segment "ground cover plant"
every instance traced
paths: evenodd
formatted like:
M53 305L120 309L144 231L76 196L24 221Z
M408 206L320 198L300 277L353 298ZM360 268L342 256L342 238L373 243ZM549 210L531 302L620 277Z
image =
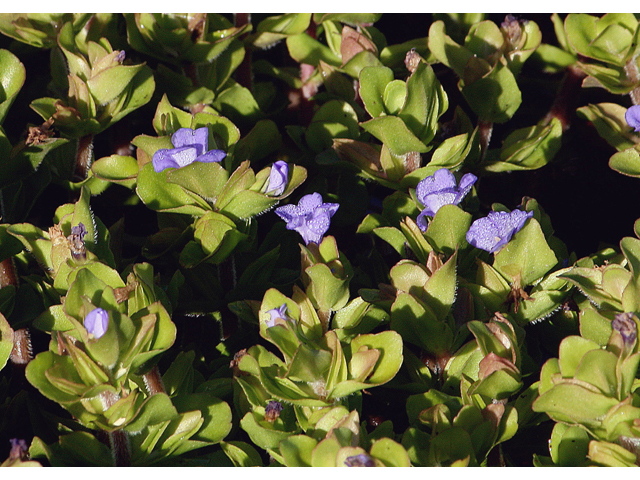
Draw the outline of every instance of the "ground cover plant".
M3 466L640 466L640 319L640 97L640 24L634 14L423 14L0 14L0 458Z

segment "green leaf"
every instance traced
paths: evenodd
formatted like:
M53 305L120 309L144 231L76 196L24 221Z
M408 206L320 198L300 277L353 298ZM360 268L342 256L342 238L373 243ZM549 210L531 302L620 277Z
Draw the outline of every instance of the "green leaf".
M94 162L91 166L91 170L97 178L122 185L131 188L135 185L137 176L139 169L136 159L130 156L114 155L108 157L104 157Z
M341 58L332 52L329 48L305 33L300 34L287 37L286 42L287 47L292 58L297 62L317 66L321 60L330 65L340 67L342 63Z
M640 154L637 149L632 147L620 152L614 154L609 161L609 167L621 174L637 178L640 178Z
M360 124L363 129L370 133L387 146L392 154L400 156L405 155L411 152L418 152L423 153L428 151L429 149L407 126L399 117L389 115L375 118Z
M513 73L499 62L488 74L477 80L462 87L462 93L472 109L483 122L504 123L510 119L518 109L522 101L522 97Z
M257 25L255 34L250 36L252 44L256 47L264 49L273 45L279 41L292 35L301 34L306 31L309 26L311 18L311 14L307 13L295 13L291 14L285 14L277 16L271 16L264 19Z
M435 136L439 117L445 113L448 108L448 101L446 93L440 84L431 66L427 65L421 61L417 68L407 81L407 96L403 107L398 116L423 144L428 145Z
M162 211L167 211L192 215L201 216L211 208L205 201L195 194L191 194L179 185L168 183L166 179L168 171L155 172L150 162L140 169L138 176L136 191L138 195L145 204L153 210Z
M526 224L511 240L505 247L495 254L494 268L514 282L519 276L521 286L529 285L539 279L557 263L557 259L554 253L548 245L538 222L532 218Z
M602 420L612 407L617 406L618 400L592 391L580 385L568 383L561 383L542 394L534 403L532 407L534 411L547 413L552 419L572 424L581 424L588 428L596 428L600 427Z
M14 344L13 337L13 331L2 313L0 313L0 370L2 370L6 364L8 360L13 349Z
M236 467L257 467L264 466L260 455L253 446L245 442L239 441L230 441L228 442L221 442L220 445L225 453L231 460Z
M596 127L597 133L619 152L630 149L635 146L638 141L638 136L630 128L625 119L626 108L618 104L610 103L600 103L596 104L591 104L578 108L577 112L579 116L591 122ZM610 166L615 169L610 163Z
M391 328L402 335L403 340L421 347L429 352L436 354L445 351L450 347L453 340L453 333L447 324L438 320L432 311L420 303L412 296L406 293L399 293L391 308Z
M553 159L561 145L562 129L561 122L557 118L553 118L546 126L543 121L537 125L517 130L513 132L506 138L500 151L500 161L488 161L484 166L487 171L496 172L520 170L529 170L541 168Z
M171 135L181 128L191 128L193 117L190 113L171 105L166 94L164 94L161 100L158 104L153 120L153 126L158 136Z
M280 451L285 461L286 466L291 467L307 467L311 466L312 460L312 453L318 442L314 439L305 435L295 435L283 440L280 444Z
M440 208L427 228L426 237L435 250L450 255L457 249L464 248L467 244L466 235L472 220L472 216L455 205L445 205Z
M366 67L361 70L359 77L359 91L366 110L373 117L377 117L386 112L385 105L385 90L387 86L394 78L392 69L385 67L377 67Z
M26 71L24 66L16 56L9 51L4 49L0 49L0 126L3 122L9 109L23 85L26 78Z

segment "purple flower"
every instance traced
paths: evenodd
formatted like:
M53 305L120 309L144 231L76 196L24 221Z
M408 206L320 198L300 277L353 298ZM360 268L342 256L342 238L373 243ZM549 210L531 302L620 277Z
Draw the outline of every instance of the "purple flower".
M624 313L616 314L612 323L612 328L620 333L623 339L624 345L632 348L636 342L637 336L637 327L633 313Z
M9 458L13 460L19 460L17 459L26 460L28 457L28 451L29 449L24 439L12 438L14 439L10 439L11 448Z
M320 244L330 225L330 219L335 213L340 205L336 203L323 203L322 196L318 193L313 193L302 197L297 205L286 205L276 209L275 213L287 222L286 228L290 230L296 230L303 238L306 244L312 243Z
M279 196L284 192L288 183L288 179L289 167L287 163L279 160L275 162L271 168L269 177L265 191L266 195Z
M88 233L84 224L80 222L77 226L72 226L71 230L71 234L67 237L70 243L70 249L72 256L75 260L86 260L86 250L85 245L84 236Z
M270 315L270 320L265 321L267 329L276 325L277 320L281 319L286 320L288 319L286 312L287 312L287 308L286 304L284 304L278 308L272 309L266 312L266 313Z
M464 175L457 186L456 180L453 174L447 168L441 168L432 175L425 178L417 185L416 192L417 197L420 202L425 208L418 216L416 222L423 233L427 228L427 223L426 216L433 217L442 206L449 204L458 205L470 190L478 178L470 173Z
M189 165L195 161L208 163L213 162L219 162L225 158L226 154L223 150L212 150L208 151L208 127L202 127L195 130L188 128L180 128L173 134L172 139L173 149L163 149L157 150L154 154L152 162L155 171L160 172L167 168L180 168Z
M516 209L511 212L499 212L493 211L489 212L488 216L476 220L470 227L466 235L467 241L474 247L493 253L499 250L510 241L513 235L523 227L527 219L533 217L533 211L526 212L521 210Z
M345 461L345 465L349 467L375 467L375 463L371 456L363 453L358 455L347 457Z
M625 119L628 125L634 128L635 132L640 132L640 105L635 105L628 108L625 114Z
M269 422L274 422L280 415L281 410L282 412L283 407L281 403L277 401L270 401L265 408L265 419Z
M96 308L87 314L84 320L84 325L88 333L93 335L96 339L98 339L103 336L107 330L109 322L109 315L107 311L100 308Z

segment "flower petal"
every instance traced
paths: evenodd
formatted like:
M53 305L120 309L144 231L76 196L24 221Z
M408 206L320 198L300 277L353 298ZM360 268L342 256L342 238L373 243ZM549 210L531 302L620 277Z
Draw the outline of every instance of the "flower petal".
M416 194L419 201L424 205L426 203L423 199L427 196L445 189L456 188L456 182L455 177L447 168L441 168L432 175L420 181L416 188Z
M213 149L203 154L198 156L195 161L207 163L219 162L223 160L227 155L225 151Z
M635 105L628 108L625 114L625 119L628 125L632 127L636 132L640 132L640 105Z
M495 253L510 241L514 234L518 232L524 225L527 219L533 217L533 211L527 212L517 209L510 212L489 212L488 216L479 219L473 222L466 235L467 240L472 246L482 249L491 253Z
M288 182L289 165L283 161L276 161L271 168L269 178L264 192L269 195L278 196L282 194L285 190Z
M172 153L173 149L160 149L155 152L153 156L152 162L155 172L160 172L167 168L176 168L179 166L172 157Z
M177 148L185 146L195 146L198 156L204 154L208 149L208 127L202 127L195 130L188 128L180 128L172 136L172 145Z

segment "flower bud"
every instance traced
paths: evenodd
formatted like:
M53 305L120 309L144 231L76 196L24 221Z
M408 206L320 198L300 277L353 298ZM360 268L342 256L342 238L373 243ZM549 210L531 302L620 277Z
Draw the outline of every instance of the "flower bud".
M289 168L287 163L279 160L274 163L271 169L265 192L267 195L276 196L282 195L287 186L288 180Z
M268 405L265 408L265 420L271 423L275 421L280 415L281 410L282 412L283 407L281 403L277 401L269 401Z
M355 456L347 457L345 461L345 465L349 467L375 467L375 463L371 456L363 453Z
M94 336L94 338L98 339L103 336L106 332L108 327L109 321L109 315L107 311L100 308L96 308L87 314L84 320L84 325L88 333Z

